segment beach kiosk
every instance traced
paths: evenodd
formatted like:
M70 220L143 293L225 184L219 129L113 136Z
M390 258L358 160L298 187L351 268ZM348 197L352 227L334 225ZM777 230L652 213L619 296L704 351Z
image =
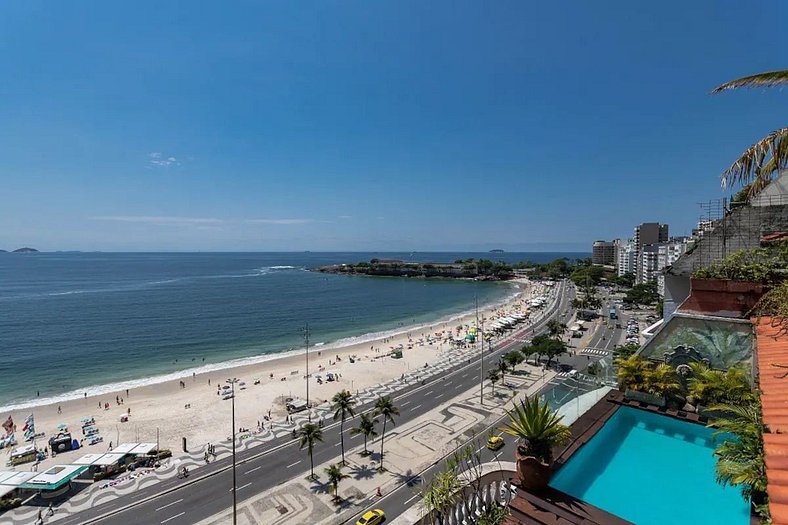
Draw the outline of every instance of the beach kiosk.
M66 493L71 488L71 481L88 469L88 466L78 465L56 465L51 467L43 473L33 473L36 475L24 483L20 485L20 489L27 489L38 491L40 495L43 499L49 499L58 497Z
M35 461L37 457L37 451L35 445L31 444L18 447L11 452L9 463L11 465L15 465Z
M21 485L36 475L35 473L22 471L0 471L0 499L12 499L18 497L23 497L23 491L19 489Z

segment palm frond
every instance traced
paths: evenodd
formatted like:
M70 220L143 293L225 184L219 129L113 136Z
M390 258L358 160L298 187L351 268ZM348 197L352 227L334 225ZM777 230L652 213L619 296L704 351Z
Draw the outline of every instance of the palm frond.
M780 170L788 168L788 127L784 127L771 133L751 146L730 166L723 173L721 178L722 188L730 187L738 183L745 185L753 183L749 190L748 198L756 194L767 185L773 175Z
M777 70L748 76L733 80L725 83L710 92L713 94L728 90L742 88L755 88L759 87L768 88L788 84L788 70Z

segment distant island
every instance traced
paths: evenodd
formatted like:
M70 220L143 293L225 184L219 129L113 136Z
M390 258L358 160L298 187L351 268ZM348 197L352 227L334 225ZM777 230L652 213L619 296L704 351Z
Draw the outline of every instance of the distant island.
M493 249L488 252L490 253L504 253L504 250L502 249Z
M33 253L38 252L38 250L33 248L28 247L24 247L15 250L11 253Z
M484 259L474 260L475 259L458 260L453 263L427 263L407 262L391 259L373 259L368 262L361 262L354 264L344 264L324 266L312 269L319 272L328 273L382 276L470 279L483 280L507 280L516 277L511 265L500 262L495 262Z

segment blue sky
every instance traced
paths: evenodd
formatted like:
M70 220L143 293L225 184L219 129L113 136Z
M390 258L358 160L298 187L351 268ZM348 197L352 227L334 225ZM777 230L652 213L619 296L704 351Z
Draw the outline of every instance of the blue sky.
M668 221L674 234L687 234L701 214L697 202L723 196L718 175L751 143L785 123L788 92L755 90L711 96L709 90L727 80L756 72L784 68L786 2L542 2L501 1L291 2L3 2L0 17L0 249L30 245L46 250L450 250L503 248L509 250L589 249L593 239L629 236L637 222Z

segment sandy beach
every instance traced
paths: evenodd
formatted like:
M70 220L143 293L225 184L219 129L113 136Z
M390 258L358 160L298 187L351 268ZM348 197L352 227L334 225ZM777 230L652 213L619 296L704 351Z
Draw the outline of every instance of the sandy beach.
M93 416L103 442L46 458L39 466L39 470L54 464L68 463L87 453L105 452L122 442L157 442L157 432L161 449L171 449L176 456L181 453L181 439L185 436L190 450L200 450L209 442L217 443L228 438L231 431L230 402L217 392L228 378L238 378L236 389L236 428L256 429L269 413L272 421L283 422L287 415L283 397L306 397L305 354L302 348L298 353L278 357L264 362L194 374L189 377L141 387L0 414L4 421L10 414L18 427L17 439L21 440L24 421L29 414L34 413L37 431L46 434L36 442L42 448L59 424L66 424L75 439L82 438L80 419ZM451 331L457 337L464 337L475 322L475 313L456 318L446 319L426 326L404 327L397 335L342 347L318 346L309 348L310 402L316 404L328 400L338 391L346 389L354 392L395 378L433 362L452 347L445 337L428 342L426 337ZM529 298L544 293L542 285L522 279L516 282L520 292L505 304L480 310L480 319L493 319L511 312L526 310ZM390 348L403 347L401 360L388 357ZM338 375L337 381L325 381L328 372ZM18 465L18 470L29 470L33 464ZM120 422L123 414L128 415L128 422ZM1 451L10 456L11 447ZM324 380L318 384L317 375Z

